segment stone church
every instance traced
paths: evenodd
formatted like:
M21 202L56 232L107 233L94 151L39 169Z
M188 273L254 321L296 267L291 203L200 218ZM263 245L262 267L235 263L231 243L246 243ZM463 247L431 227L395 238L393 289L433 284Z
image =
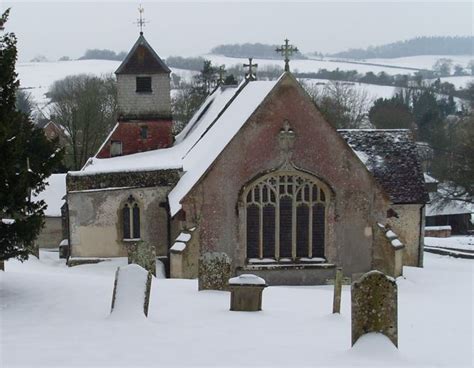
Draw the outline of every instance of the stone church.
M341 266L347 278L376 268L394 276L401 275L403 265L422 267L424 212L427 195L413 137L408 130L336 130L325 120L303 88L290 72L286 71L276 81L261 81L248 78L237 86L218 85L207 98L180 134L173 136L170 102L170 70L141 35L117 71L119 115L117 124L95 157L90 158L81 171L67 173L68 224L71 259L98 259L127 256L128 245L139 243L154 247L157 257L166 263L170 277L190 278L203 277L200 259L212 257L228 262L231 275L250 273L261 276L271 285L321 284L332 278L336 268ZM216 271L214 278L224 277Z

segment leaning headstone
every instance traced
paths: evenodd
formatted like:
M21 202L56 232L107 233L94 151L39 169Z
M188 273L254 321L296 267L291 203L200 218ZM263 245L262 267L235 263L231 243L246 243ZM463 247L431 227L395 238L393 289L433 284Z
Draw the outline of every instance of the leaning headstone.
M343 280L342 268L338 267L336 271L336 274L334 284L333 308L333 313L340 313L341 298L342 286L342 278Z
M156 251L155 247L147 242L141 241L136 242L132 242L128 245L127 243L128 261L129 264L136 264L142 267L156 276Z
M242 275L229 279L229 288L231 292L231 296L230 311L258 311L262 310L262 294L263 290L267 285L264 279L252 274L242 274Z
M198 286L199 290L228 290L228 281L231 275L231 261L226 253L212 252L202 254L199 260L199 279Z
M352 346L363 335L370 332L377 332L386 335L398 348L397 286L395 280L379 271L370 271L362 276L359 280L353 282L351 289L352 307Z
M116 272L112 301L111 310L112 315L127 319L133 316L140 316L144 314L147 316L148 312L150 293L151 288L152 274L137 264L131 264L119 267Z

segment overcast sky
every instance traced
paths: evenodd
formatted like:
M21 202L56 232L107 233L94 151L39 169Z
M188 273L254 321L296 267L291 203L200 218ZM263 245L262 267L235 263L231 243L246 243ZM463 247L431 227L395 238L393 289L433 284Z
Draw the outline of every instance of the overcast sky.
M187 2L137 1L10 1L0 0L0 10L12 7L7 30L17 33L20 61L27 61L40 54L52 60L65 55L76 58L82 55L87 48L105 48L117 51L129 50L138 36L138 29L134 23L138 15L137 7L141 2L145 10L145 18L149 21L144 31L146 37L160 56L179 55L188 56L206 53L215 45L226 43L258 42L277 44L287 37L304 52L312 51L333 52L408 39L416 36L437 35L471 35L473 26L473 6L471 1L459 2L426 1L422 2L402 1L393 2L383 1L362 2L358 1L332 1L328 2L316 1L289 2L265 1L260 2L230 1Z

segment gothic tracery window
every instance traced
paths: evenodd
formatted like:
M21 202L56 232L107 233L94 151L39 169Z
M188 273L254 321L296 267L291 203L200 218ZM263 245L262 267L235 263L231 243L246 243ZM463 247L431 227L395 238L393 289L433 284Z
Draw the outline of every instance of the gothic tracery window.
M247 256L249 260L273 259L279 261L294 261L320 258L324 258L325 229L326 225L326 209L328 196L318 181L307 174L283 172L264 176L244 192L244 196L246 216L246 234Z
M130 195L126 203L122 206L123 238L125 240L135 240L140 239L140 209L138 204L133 197Z

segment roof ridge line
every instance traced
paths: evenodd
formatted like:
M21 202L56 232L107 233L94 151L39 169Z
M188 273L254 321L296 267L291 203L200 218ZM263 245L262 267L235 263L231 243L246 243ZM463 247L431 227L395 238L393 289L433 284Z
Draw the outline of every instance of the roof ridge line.
M237 97L249 83L251 81L247 80L237 89L237 90L233 96L232 97L221 110L217 115L216 117L212 122L201 135L194 143L186 152L182 158L184 159L189 153L200 141L214 125L233 102Z

